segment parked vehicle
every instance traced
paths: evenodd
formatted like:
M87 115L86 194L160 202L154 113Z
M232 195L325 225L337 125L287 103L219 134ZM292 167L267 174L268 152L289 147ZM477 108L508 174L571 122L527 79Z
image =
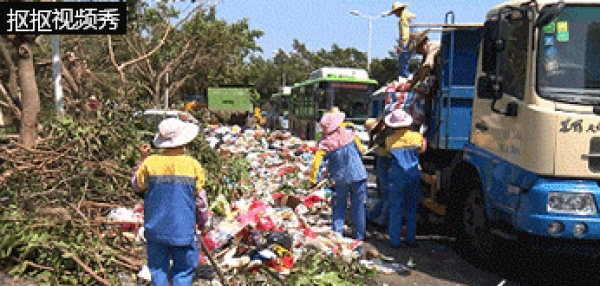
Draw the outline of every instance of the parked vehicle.
M259 100L259 95L253 88L247 87L210 87L207 92L208 102L207 106L209 110L214 111L244 112L253 112L255 103Z
M290 130L292 134L304 139L314 140L319 138L320 128L318 123L324 112L328 111L334 106L346 114L346 120L355 124L363 124L369 116L369 108L370 96L376 88L377 81L368 77L368 73L364 69L331 67L324 67L312 72L308 80L295 84L292 90L292 95L290 103Z
M463 245L481 258L491 257L499 237L526 242L545 250L600 255L600 216L598 212L600 169L600 71L600 1L566 0L562 1L548 0L540 1L516 0L492 7L483 26L453 24L453 14L447 15L441 36L443 64L440 91L434 95L427 136L430 148L421 157L423 181L429 184L424 190L424 206L443 217Z

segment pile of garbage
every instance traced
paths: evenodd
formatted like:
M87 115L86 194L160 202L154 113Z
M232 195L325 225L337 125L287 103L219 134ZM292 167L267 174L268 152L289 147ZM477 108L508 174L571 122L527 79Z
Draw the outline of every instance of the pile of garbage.
M332 231L329 202L332 194L326 184L312 185L309 180L310 167L317 145L316 141L304 141L284 131L244 130L236 126L231 127L214 125L206 128L206 141L224 157L233 154L245 156L249 163L250 179L233 183L235 192L230 201L223 195L218 195L210 201L210 213L206 224L199 234L199 240L206 251L201 254L198 275L200 281L225 284L223 280L229 280L226 276L235 276L237 281L255 282L284 281L295 284L318 285L320 280L331 282L337 280L361 284L380 272L389 273L395 271L379 263L375 263L370 259L378 257L377 252L363 250L363 242L343 236ZM147 267L138 274L139 278L149 279Z

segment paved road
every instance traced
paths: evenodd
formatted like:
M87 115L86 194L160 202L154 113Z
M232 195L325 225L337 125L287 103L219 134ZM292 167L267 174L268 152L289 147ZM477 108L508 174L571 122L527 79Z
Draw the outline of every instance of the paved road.
M456 252L454 239L446 236L440 227L433 226L421 227L417 236L418 244L416 248L403 247L399 249L389 247L388 231L369 224L367 234L366 243L367 247L373 247L381 253L394 258L396 262L405 263L411 258L415 265L410 274L398 275L381 275L377 280L380 285L492 285L600 285L600 259L586 258L564 255L543 253L528 246L506 241L493 260L486 265L475 262L469 262ZM372 166L367 165L370 172L369 181L374 182Z

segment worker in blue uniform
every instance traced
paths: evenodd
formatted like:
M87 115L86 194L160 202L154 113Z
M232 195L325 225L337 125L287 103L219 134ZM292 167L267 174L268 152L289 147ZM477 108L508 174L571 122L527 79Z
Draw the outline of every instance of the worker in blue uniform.
M312 164L311 181L315 183L323 163L334 186L333 196L331 201L332 207L332 229L339 234L343 234L343 228L345 220L348 197L350 196L351 200L351 206L352 218L354 225L354 238L362 240L365 238L366 228L366 212L367 194L366 185L367 173L362 160L362 155L356 142L356 134L351 130L344 128L342 124L345 118L345 113L341 112L328 112L322 117L320 124L322 131L323 137L319 144Z
M403 212L405 212L406 224L406 230L405 243L409 246L415 246L416 231L417 225L417 209L421 190L420 185L419 154L425 151L426 147L426 142L422 135L417 132L410 129L413 119L408 113L401 109L396 109L384 118L385 126L394 130L392 134L386 138L385 145L392 158L390 169L389 177L391 181L389 192L390 210L388 229L391 245L395 247L400 247L403 223Z

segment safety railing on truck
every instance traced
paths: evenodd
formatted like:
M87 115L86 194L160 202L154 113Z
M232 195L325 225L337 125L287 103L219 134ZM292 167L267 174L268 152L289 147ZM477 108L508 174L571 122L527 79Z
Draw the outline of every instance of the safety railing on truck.
M448 11L444 23L419 23L411 24L411 30L416 31L420 29L426 29L430 32L439 32L442 51L442 64L439 82L439 89L433 100L429 118L429 131L427 135L429 141L433 144L432 148L460 150L469 139L472 103L477 66L478 48L483 28L483 23L466 23L456 24L454 20L454 12Z

